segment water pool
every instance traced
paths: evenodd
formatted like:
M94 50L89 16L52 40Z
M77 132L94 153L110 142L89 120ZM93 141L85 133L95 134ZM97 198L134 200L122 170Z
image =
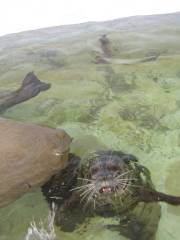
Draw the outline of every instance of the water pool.
M72 47L71 42L54 42L45 42L17 47L3 55L7 65L1 68L0 85L0 91L6 91L16 88L25 74L32 69L37 73L38 77L52 84L49 90L28 101L15 106L3 113L1 116L27 122L31 122L48 126L65 129L74 139L71 151L78 152L76 141L89 148L93 142L85 142L86 136L94 137L110 148L134 154L138 157L140 162L151 171L152 178L157 190L176 195L180 195L179 183L180 179L180 74L180 60L179 45L175 45L177 52L173 52L174 43L165 38L162 45L154 40L157 31L148 36L153 39L153 45L161 51L166 47L171 49L170 53L150 62L127 64L96 64L92 61L94 57L93 52L97 51L98 45L94 36L81 39L82 45L75 39ZM48 213L48 207L39 189L34 192L29 193L7 207L0 209L0 240L23 240L30 222L34 219L38 221L45 218ZM56 228L56 233L60 240L121 239L125 239L116 233L103 228L103 224L107 219L94 218L86 231L77 231L73 233L65 233ZM180 207L175 207L162 203L162 213L157 234L156 240L162 240L179 239L180 233L179 225L180 219ZM122 51L125 57L132 57L132 44L130 40L136 33L117 32L109 34L109 38L117 42L118 37L127 44ZM42 51L47 52L47 48L58 50L53 56L42 55ZM144 54L145 50L137 40L135 48L142 50L139 54ZM9 57L17 55L19 63L15 64L16 60ZM139 35L142 42L145 43L143 36ZM11 71L4 70L10 65ZM115 221L111 219L107 221Z

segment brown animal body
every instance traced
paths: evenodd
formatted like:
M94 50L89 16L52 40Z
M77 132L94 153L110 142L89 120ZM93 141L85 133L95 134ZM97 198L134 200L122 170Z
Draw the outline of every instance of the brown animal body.
M0 143L0 207L6 205L21 196L32 188L40 186L50 178L54 174L67 165L68 161L68 152L71 139L63 130L52 129L36 125L16 122L16 121L0 118L0 135L1 133Z

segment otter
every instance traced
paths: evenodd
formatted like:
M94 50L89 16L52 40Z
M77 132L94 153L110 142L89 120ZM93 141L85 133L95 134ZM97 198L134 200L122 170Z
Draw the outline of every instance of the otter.
M121 234L129 239L147 240L151 240L155 239L157 229L161 213L161 208L158 202L163 201L173 204L180 204L180 198L167 195L156 191L152 182L149 170L145 167L139 164L138 159L133 155L124 153L120 151L106 150L102 150L89 154L86 158L82 159L72 154L69 155L69 166L54 176L42 187L42 191L49 203L55 202L57 208L55 221L56 225L60 226L63 231L73 231L78 225L95 216L110 217L114 217L119 219L117 225L110 224L105 226L106 228L117 231Z

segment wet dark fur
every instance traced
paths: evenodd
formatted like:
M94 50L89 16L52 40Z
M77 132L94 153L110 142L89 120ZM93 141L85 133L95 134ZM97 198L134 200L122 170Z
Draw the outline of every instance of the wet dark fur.
M72 154L69 157L69 164L67 168L61 171L50 179L42 188L42 190L46 198L49 203L55 202L58 207L56 214L56 224L60 226L63 231L72 231L76 228L77 224L84 223L84 221L89 221L90 218L97 215L104 217L119 217L119 225L107 225L106 227L113 230L117 230L123 235L130 239L149 240L155 239L155 235L160 217L160 207L157 201L164 201L163 196L158 195L159 193L155 191L151 180L149 170L139 164L137 159L135 156L118 151L101 151L94 153L82 160L78 157Z

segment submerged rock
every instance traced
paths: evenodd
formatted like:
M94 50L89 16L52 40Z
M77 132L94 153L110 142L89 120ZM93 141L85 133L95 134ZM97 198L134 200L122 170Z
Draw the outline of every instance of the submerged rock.
M0 193L0 207L6 205L15 200L27 192L36 187L40 186L59 170L64 168L67 164L69 146L71 139L64 130L51 129L46 127L30 124L26 124L6 119L0 118L0 131L1 135L0 142L0 186L1 184Z

